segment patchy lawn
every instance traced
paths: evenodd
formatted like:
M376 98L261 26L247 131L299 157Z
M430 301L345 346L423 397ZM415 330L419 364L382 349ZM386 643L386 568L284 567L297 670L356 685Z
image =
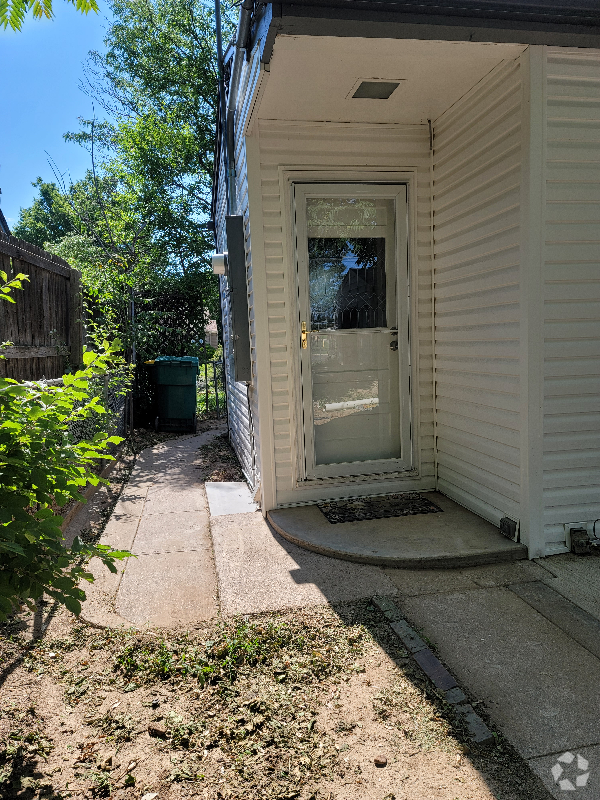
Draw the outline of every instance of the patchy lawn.
M432 691L378 613L367 601L335 608L320 608L211 622L190 630L135 632L100 630L80 623L65 611L57 613L42 640L28 641L20 619L5 627L0 643L4 679L0 717L0 798L5 799L110 797L173 800L177 798L236 799L365 800L485 800L492 799L537 800L548 796L518 757L502 742L490 749L470 749L460 730L453 729L447 707Z

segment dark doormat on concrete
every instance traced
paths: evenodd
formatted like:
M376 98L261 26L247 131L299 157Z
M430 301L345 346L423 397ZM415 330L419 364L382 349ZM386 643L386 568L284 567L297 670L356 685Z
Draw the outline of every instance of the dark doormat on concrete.
M414 492L394 494L376 497L324 502L316 504L330 523L342 523L376 519L442 512L441 508L421 494Z

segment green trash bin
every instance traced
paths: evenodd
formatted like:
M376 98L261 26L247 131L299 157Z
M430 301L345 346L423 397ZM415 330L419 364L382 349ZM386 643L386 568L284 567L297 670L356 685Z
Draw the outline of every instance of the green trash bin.
M194 432L196 428L196 384L199 367L198 357L180 357L158 356L151 365L153 382L155 386L155 430L171 431Z

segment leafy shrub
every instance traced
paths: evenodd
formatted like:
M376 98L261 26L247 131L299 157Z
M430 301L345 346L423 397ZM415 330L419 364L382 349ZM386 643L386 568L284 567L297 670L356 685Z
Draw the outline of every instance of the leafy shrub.
M94 580L84 565L91 557L99 557L111 572L116 572L115 561L130 555L125 551L117 551L105 545L84 543L76 538L71 548L66 548L61 530L63 518L56 512L72 499L83 500L80 490L89 483L97 485L100 480L95 473L94 466L100 459L113 459L107 452L111 444L118 444L122 439L99 431L91 438L75 441L69 430L76 423L106 412L92 389L93 381L122 360L117 355L121 344L104 342L100 352L84 351L84 369L63 377L63 386L46 386L40 383L21 384L11 379L0 379L0 619L4 619L23 601L33 608L32 601L46 593L75 613L79 613L85 594L78 586L81 579Z

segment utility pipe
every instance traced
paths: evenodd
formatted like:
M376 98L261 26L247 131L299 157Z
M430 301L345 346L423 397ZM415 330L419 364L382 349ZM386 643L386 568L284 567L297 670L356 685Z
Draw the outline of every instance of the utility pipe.
M237 215L237 205L235 171L235 134L234 129L236 104L242 66L245 55L250 28L252 11L254 6L253 0L243 0L241 6L236 39L234 61L230 79L227 109L227 144L229 215Z
M223 132L226 128L226 121L227 117L225 95L225 91L223 67L223 53L222 38L221 11L220 0L215 0L215 14L216 40L218 63L218 80L220 109L221 131L223 151L224 170L227 177L228 173L228 167L229 161L226 137ZM227 213L230 213L228 180L226 178L225 185L226 203Z

